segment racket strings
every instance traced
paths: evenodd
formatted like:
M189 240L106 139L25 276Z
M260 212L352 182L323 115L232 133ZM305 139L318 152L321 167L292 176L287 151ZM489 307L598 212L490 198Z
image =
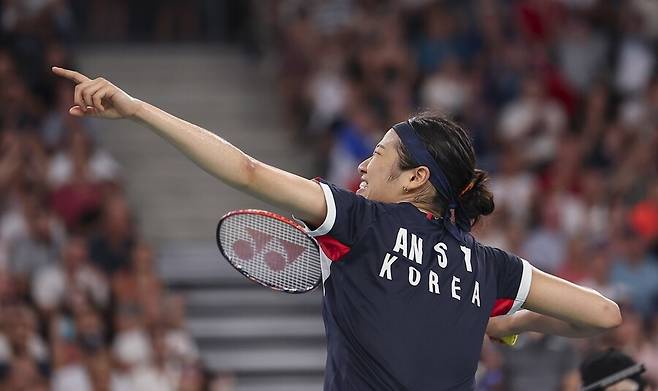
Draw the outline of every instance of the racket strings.
M246 213L229 216L222 222L218 234L218 241L225 255L234 266L249 277L269 286L286 291L308 291L316 286L321 277L320 258L315 242L305 234L289 224L274 218L259 214Z

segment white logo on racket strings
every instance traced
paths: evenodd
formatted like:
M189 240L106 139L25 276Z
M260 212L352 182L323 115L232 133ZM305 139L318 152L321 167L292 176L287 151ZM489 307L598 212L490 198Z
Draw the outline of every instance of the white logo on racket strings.
M385 254L382 265L380 270L379 277L389 280L393 280L393 274L391 268L400 255L401 256L414 263L422 265L423 247L423 239L414 234L409 234L406 228L399 228L392 251ZM436 255L436 260L437 264L440 269L444 269L448 266L447 246L444 242L434 244L433 249ZM439 274L433 270L429 270L427 283L428 291L435 294L440 294L439 279ZM453 274L450 284L451 297L456 300L461 300L462 294L462 289L460 285L461 279ZM421 273L413 264L408 267L408 281L411 286L419 286L422 279ZM471 249L464 246L459 246L464 256L463 260L466 273L473 273L471 258ZM480 293L479 282L475 280L471 296L471 303L480 308ZM398 255L391 255L395 253Z
M235 241L232 245L232 249L236 257L240 258L244 261L251 261L262 255L264 261L272 271L278 272L284 270L286 266L299 258L305 250L303 246L273 236L269 234L246 226L245 230L252 240L250 241L242 239ZM284 251L285 255L273 249L269 243L277 242Z

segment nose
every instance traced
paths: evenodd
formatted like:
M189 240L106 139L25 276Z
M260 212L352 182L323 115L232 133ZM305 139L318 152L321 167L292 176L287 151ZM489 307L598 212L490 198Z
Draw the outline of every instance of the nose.
M358 169L359 173L363 174L367 173L367 168L368 164L372 158L370 157L363 161L359 164Z

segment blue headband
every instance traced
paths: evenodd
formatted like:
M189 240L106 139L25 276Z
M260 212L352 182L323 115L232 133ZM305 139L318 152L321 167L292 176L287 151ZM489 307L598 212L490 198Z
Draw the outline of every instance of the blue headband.
M435 159L431 156L424 143L419 137L409 121L404 121L393 126L394 130L409 153L415 162L421 166L426 166L430 172L430 176L429 181L442 196L447 199L448 203L447 207L444 211L444 220L449 231L460 240L462 240L459 230L469 232L471 227L470 222L463 211L458 197L452 188L445 174ZM451 210L455 210L455 218L456 226L451 222Z

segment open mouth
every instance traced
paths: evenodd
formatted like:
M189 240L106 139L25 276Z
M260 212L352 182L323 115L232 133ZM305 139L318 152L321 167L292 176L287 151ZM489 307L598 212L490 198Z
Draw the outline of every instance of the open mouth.
M363 189L367 188L367 181L361 181L359 186L359 190L363 190Z

